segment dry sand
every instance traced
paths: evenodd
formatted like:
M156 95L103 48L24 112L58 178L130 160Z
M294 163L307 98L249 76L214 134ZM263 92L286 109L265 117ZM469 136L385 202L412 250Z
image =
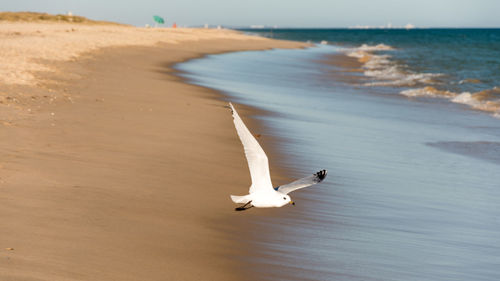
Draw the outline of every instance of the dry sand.
M32 85L37 82L33 74L34 71L51 71L58 72L58 69L44 63L45 60L60 61L75 60L82 54L105 47L130 46L150 46L161 43L177 44L181 42L196 41L207 39L223 39L246 40L247 36L230 30L171 28L139 28L130 26L112 25L95 25L60 23L40 23L4 22L0 25L0 72L0 83L13 84L28 84ZM254 40L265 40L262 38L254 38Z
M250 183L242 148L234 131L230 114L219 94L213 91L184 83L170 67L174 63L212 53L273 48L298 48L304 44L249 37L230 31L204 30L145 30L130 28L143 35L137 41L120 42L116 33L105 31L111 26L84 26L73 32L68 24L53 25L54 34L39 42L35 33L9 46L26 46L5 48L4 37L0 49L2 63L7 62L13 74L7 77L2 71L0 111L5 112L0 127L0 280L230 280L250 278L240 257L248 253L240 234L245 232L245 220L252 219L253 212L236 213L228 195L242 193ZM2 36L10 32L37 33L45 24L25 24L22 32L16 24L0 24ZM20 52L20 65L16 68L16 57ZM48 69L52 72L32 72ZM241 108L242 116L249 112ZM86 39L76 36L81 32ZM36 56L44 60L33 61Z

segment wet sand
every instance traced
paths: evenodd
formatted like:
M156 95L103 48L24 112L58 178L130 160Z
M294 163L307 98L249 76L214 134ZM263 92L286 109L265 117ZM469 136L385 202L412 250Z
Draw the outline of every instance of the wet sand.
M250 182L242 147L234 131L230 114L219 93L183 82L171 67L175 63L209 54L232 51L304 47L302 43L268 40L219 38L212 40L208 37L200 40L152 46L103 48L68 61L44 63L59 72L39 72L34 75L39 82L33 87L24 85L2 86L4 97L12 92L14 97L25 97L18 102L5 98L2 107L17 115L4 116L0 130L0 280L228 280L243 279L252 276L240 258L250 253L240 236L245 232L245 221L259 213L236 213L228 195L243 193ZM243 107L240 113L244 116L252 113Z
M426 143L427 145L441 149L448 152L453 153L484 160L489 161L496 164L500 164L500 142L482 141L466 142L454 141L442 141L440 142L434 142Z

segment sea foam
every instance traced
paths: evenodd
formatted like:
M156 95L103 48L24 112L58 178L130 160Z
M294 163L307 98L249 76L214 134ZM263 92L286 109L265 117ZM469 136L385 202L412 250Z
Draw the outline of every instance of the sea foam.
M494 117L500 118L500 88L498 87L477 92L472 93L468 92L457 93L446 90L440 90L430 86L425 86L427 87L410 89L401 91L400 94L409 97L420 97L443 98L448 99L452 102L466 105L476 110L478 110L492 113Z
M464 104L469 106L474 109L493 113L494 116L498 116L500 113L500 88L495 87L492 89L486 90L474 93L465 92L458 95L451 100L452 102Z
M406 66L397 62L392 59L392 56L386 53L382 54L376 53L382 51L392 51L396 49L391 46L383 44L371 45L364 44L356 48L347 49L346 54L347 56L356 58L362 65L365 76L373 78L373 81L364 83L365 86L387 86L404 87L415 86L419 84L433 84L437 82L432 78L441 76L443 74L435 73L418 73L408 70Z
M452 98L457 96L457 94L446 90L439 90L434 87L430 86L428 86L421 88L409 89L401 91L400 94L404 95L408 97L426 97L445 98Z

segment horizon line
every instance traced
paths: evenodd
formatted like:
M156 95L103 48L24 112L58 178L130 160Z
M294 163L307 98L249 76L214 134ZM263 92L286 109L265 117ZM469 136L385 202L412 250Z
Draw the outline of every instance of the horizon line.
M401 30L426 29L500 29L500 26L496 27L497 26L436 26L420 27L422 26L409 28L403 27L370 27L366 28L360 27L312 27L288 26L271 26L257 27L234 25L220 25L223 27L229 27L241 29L250 29L254 30L271 29L342 29L365 30L388 30L392 29Z

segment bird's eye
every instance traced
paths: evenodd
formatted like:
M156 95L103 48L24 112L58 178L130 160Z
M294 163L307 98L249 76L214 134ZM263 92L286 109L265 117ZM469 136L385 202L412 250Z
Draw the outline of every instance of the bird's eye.
M283 197L284 200L286 200L286 197Z

